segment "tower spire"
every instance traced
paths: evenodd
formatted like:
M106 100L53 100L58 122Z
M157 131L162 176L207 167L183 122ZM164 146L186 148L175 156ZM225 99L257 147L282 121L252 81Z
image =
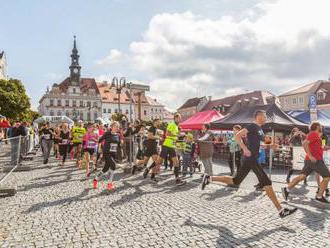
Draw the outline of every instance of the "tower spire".
M74 39L72 52L71 57L71 64L69 68L70 68L70 80L74 85L78 85L80 80L80 73L81 67L79 64L79 56L77 47L76 42L76 37L74 34Z

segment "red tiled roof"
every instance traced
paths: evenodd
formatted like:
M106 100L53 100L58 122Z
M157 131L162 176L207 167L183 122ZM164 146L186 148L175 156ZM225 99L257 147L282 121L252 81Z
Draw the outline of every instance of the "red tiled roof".
M201 111L210 110L211 110L219 106L224 106L225 108L225 113L226 113L239 101L251 101L251 100L255 101L256 106L257 105L263 105L267 104L267 98L266 100L263 93L266 93L270 95L268 96L272 96L272 94L267 92L259 91L254 91L248 93L231 96L220 99L209 101L206 105Z
M178 109L178 110L192 107L197 107L200 102L203 98L200 98L197 97L189 99L179 108Z
M110 85L106 83L97 83L97 86L101 96L102 101L104 102L113 103L117 103L118 101L118 95L115 88L112 88L111 85ZM120 98L120 102L123 103L128 103L130 102L130 98L128 93L126 89L124 89L121 91Z
M83 93L87 93L89 89L94 89L96 92L96 94L100 94L95 80L94 78L81 78L79 86L80 86L80 91ZM68 89L71 84L70 78L68 76L64 81L59 84L55 84L52 86L56 87L60 87L59 88L60 91L65 93Z

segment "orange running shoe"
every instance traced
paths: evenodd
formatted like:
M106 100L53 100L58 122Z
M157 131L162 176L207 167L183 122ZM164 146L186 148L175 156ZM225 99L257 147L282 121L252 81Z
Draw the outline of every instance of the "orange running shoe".
M93 188L96 189L97 187L98 182L95 178L93 181Z

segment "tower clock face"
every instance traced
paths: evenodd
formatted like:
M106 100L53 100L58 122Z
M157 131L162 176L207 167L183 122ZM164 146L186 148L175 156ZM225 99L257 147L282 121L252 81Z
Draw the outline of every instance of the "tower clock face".
M78 73L78 69L76 68L72 71L74 71L74 73Z

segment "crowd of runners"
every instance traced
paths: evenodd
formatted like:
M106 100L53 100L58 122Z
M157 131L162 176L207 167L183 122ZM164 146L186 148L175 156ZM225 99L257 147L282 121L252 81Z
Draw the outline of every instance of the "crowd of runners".
M203 165L201 184L202 191L207 185L213 182L219 182L238 187L252 169L259 182L258 187L266 193L278 211L281 218L288 216L295 212L297 208L287 208L283 207L273 189L272 182L258 161L260 147L265 147L269 149L277 149L278 145L271 141L264 134L262 128L266 120L266 113L258 110L255 114L255 122L243 127L237 125L233 127L233 137L225 142L230 148L229 164L231 171L231 176L213 176L212 160L215 138L208 124L204 125L203 129L197 136L188 132L184 133L180 131L179 124L181 120L180 114L175 114L173 121L168 124L166 128L161 129L161 120L155 119L148 127L137 121L132 124L114 121L109 125L85 123L79 121L71 128L65 123L55 126L45 123L39 130L39 136L45 164L48 163L52 148L55 156L59 161L59 165L64 167L68 158L75 160L78 168L85 170L86 178L91 181L94 188L98 188L100 181L106 180L107 190L116 189L113 180L118 163L129 160L133 162L131 169L132 174L142 173L144 179L148 177L154 182L158 182L158 175L163 167L173 169L175 186L185 185L187 177L191 177L198 168L200 172ZM317 180L319 187L316 193L315 200L326 204L330 202L325 197L329 196L328 185L330 178L329 170L323 161L323 151L328 149L327 143L322 141L323 133L321 123L315 122L311 125L309 134L304 134L300 131L294 133L293 138L300 137L306 154L305 165L299 176L295 177L282 191L284 199L287 200L292 188L315 171L317 175ZM133 152L135 145L132 151L133 143L137 145L137 151Z

